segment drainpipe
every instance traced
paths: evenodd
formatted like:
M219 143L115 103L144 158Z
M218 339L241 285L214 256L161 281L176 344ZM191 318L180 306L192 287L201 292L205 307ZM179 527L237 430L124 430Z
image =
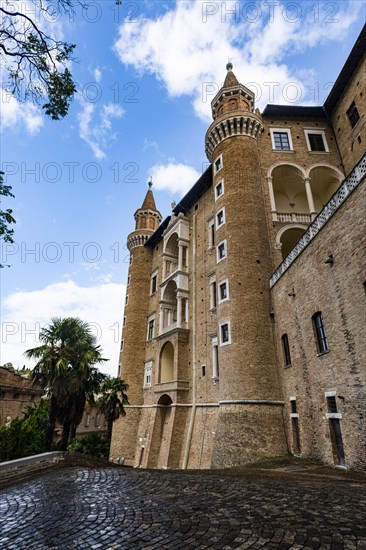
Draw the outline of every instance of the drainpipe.
M196 410L196 332L197 334L196 327L196 214L193 215L192 236L192 246L193 250L192 267L192 325L191 329L192 339L192 406L186 446L183 461L182 470L187 468L192 439Z

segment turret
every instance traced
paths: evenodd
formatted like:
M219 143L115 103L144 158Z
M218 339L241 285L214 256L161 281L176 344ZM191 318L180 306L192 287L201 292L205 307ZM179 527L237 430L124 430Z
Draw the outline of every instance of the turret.
M150 288L150 280L152 257L152 251L150 247L145 247L145 243L158 227L162 218L156 207L152 189L152 182L150 181L148 190L142 205L134 214L135 222L135 230L128 235L127 244L130 255L130 261L126 291L120 358L120 370L119 374L129 386L127 394L131 408L127 408L127 416L123 421L122 427L117 420L114 427L111 448L111 457L116 458L124 457L126 464L133 464L134 460L132 453L135 447L131 442L136 440L139 420L140 409L133 407L143 403L142 389L143 385L145 348L147 329L148 299Z
M255 458L259 440L262 452L267 443L262 441L267 426L271 425L270 432L278 431L278 453L286 451L280 442L284 441L281 413L281 407L272 403L280 400L270 314L271 310L268 280L271 274L270 251L262 187L258 145L257 140L263 128L259 110L255 111L254 94L237 80L232 70L232 65L228 63L226 79L223 86L212 102L212 113L214 120L206 133L206 153L213 166L213 182L215 198L215 218L225 219L225 223L216 224L216 281L220 290L220 281L226 281L226 291L231 299L222 302L217 312L219 355L219 393L220 411L213 456L213 465L219 467L226 463L238 464L238 452ZM268 454L272 454L273 436L268 434ZM258 441L249 441L248 432L253 435L253 429L259 432L253 436ZM228 458L228 449L233 449L233 456ZM229 424L226 418L227 414L232 418Z

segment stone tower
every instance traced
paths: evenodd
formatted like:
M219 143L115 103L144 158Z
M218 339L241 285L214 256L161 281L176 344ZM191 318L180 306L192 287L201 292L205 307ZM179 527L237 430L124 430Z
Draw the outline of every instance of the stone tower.
M152 183L150 180L148 190L142 205L134 214L135 222L135 230L128 235L127 246L130 253L130 261L127 284L121 345L119 374L129 386L127 393L131 407L127 407L127 417L116 422L113 431L111 446L111 456L124 457L127 464L133 464L139 420L140 408L133 407L143 403L142 391L143 385L146 333L146 322L148 311L148 300L141 298L150 295L150 277L152 257L152 250L144 246L149 237L155 232L161 221L161 214L156 208L155 202L152 190ZM124 425L117 425L122 421Z
M217 320L219 329L220 355L219 414L213 451L212 467L220 467L238 464L238 454L245 460L268 455L286 453L282 411L282 404L276 367L276 359L272 332L270 295L268 281L271 274L270 250L261 178L258 144L258 138L264 129L259 111L254 109L254 94L237 80L232 70L232 65L228 62L224 85L212 101L213 122L206 133L206 153L213 166L213 182L215 197L215 215L224 210L225 223L217 229L218 255L216 269L216 279L229 281L230 300L220 307Z

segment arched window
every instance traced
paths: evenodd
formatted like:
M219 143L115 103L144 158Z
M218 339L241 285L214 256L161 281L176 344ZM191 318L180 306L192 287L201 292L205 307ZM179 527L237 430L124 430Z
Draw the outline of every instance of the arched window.
M160 383L162 383L174 380L174 348L171 342L166 342L163 347L161 352L160 361Z

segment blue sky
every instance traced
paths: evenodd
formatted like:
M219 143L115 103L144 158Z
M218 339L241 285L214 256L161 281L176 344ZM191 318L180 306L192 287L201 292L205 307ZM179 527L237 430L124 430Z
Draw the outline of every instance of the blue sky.
M295 104L323 104L365 21L365 4L359 0L323 2L256 2L152 1L125 2L116 8L113 0L92 1L89 11L77 10L75 18L66 17L56 22L42 21L52 32L77 45L77 61L70 66L79 91L66 118L58 123L46 119L39 108L28 103L19 104L15 99L3 93L1 107L1 166L16 197L3 203L3 207L12 207L17 220L14 246L2 243L2 260L12 266L1 270L2 324L0 364L11 362L18 367L24 364L23 351L38 344L37 331L54 316L77 315L91 323L109 363L102 369L116 376L128 259L128 252L125 245L127 235L134 227L133 212L140 206L146 192L148 177L153 175L155 199L163 217L169 214L172 200L179 200L207 165L204 150L204 136L210 121L210 102L225 78L225 65L230 57L237 77L257 94L257 105L261 110L269 102ZM31 9L31 0L24 0L25 9Z

